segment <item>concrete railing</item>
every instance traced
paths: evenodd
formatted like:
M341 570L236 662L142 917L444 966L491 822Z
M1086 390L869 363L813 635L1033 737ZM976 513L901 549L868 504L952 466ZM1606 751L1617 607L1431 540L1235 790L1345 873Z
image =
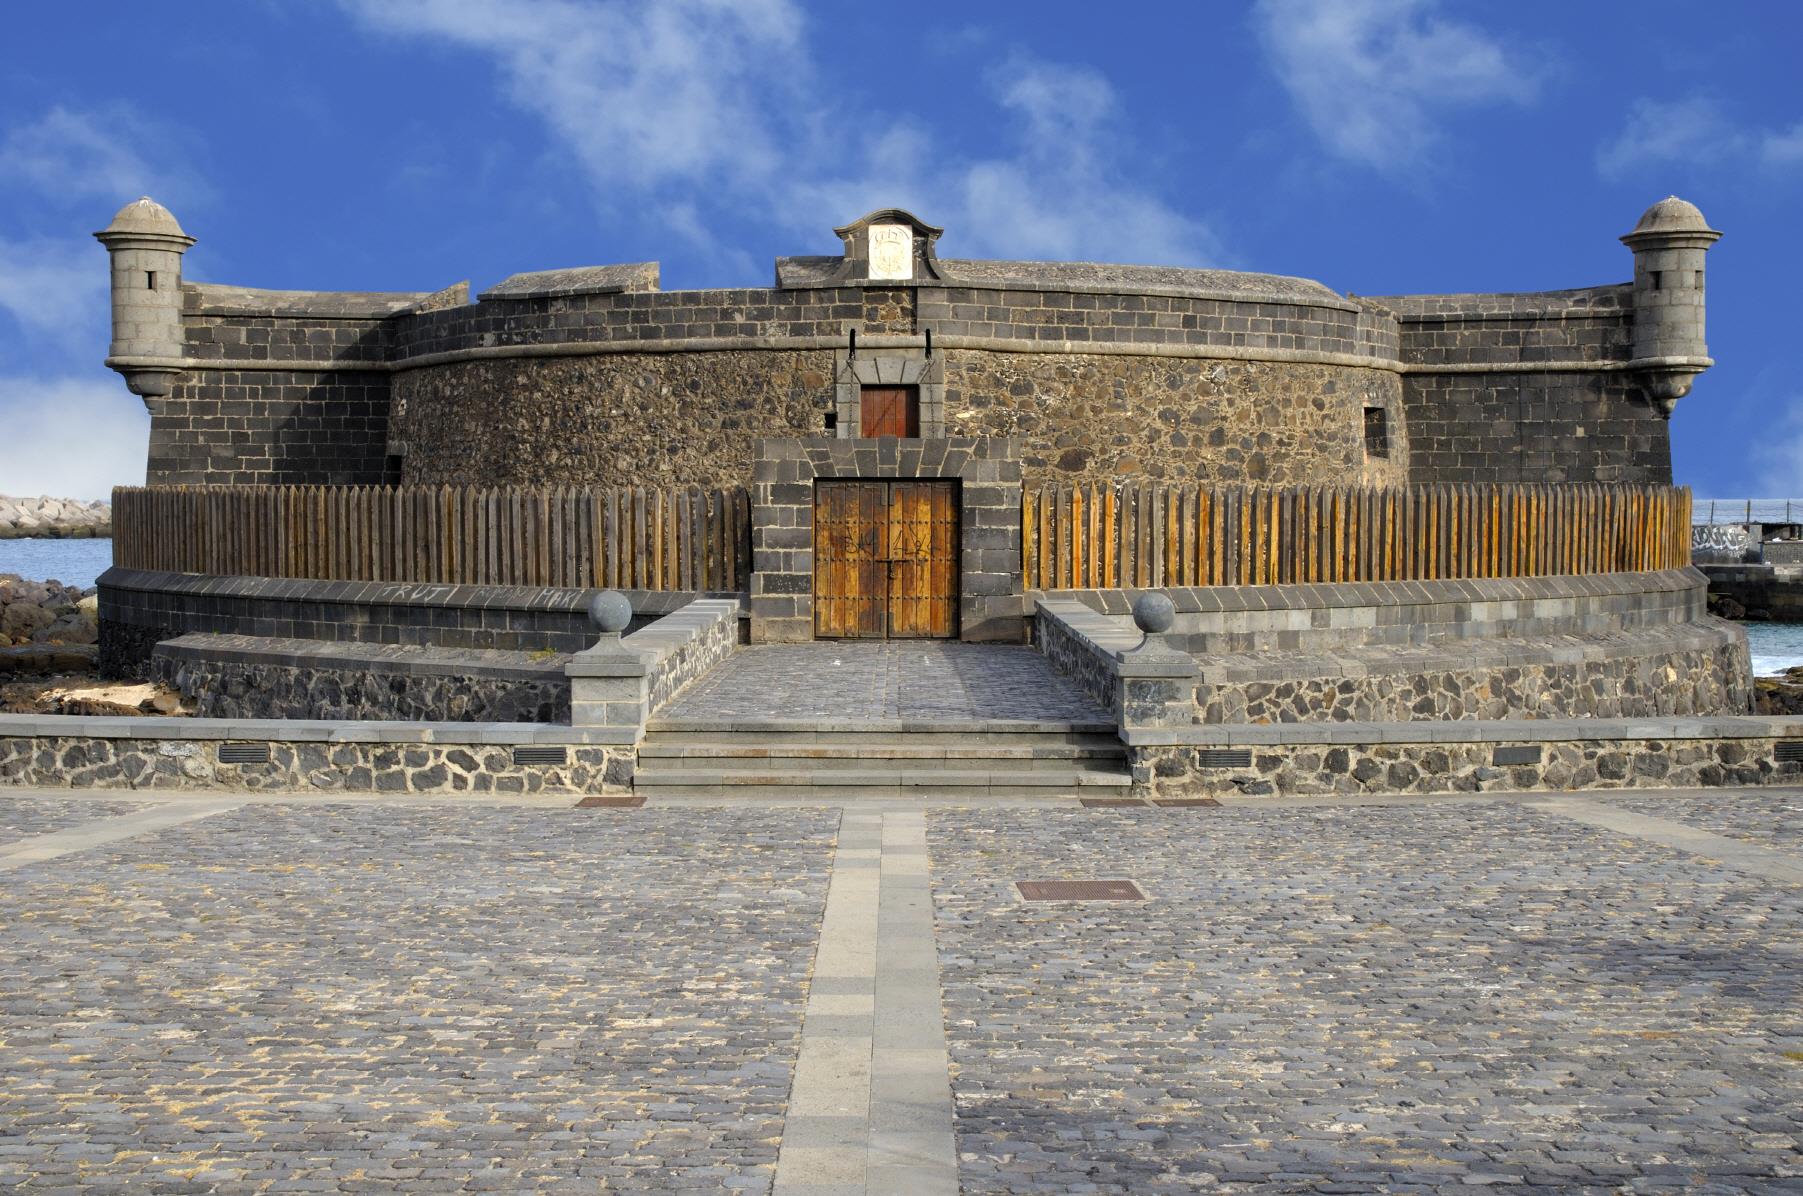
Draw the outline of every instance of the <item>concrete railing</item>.
M740 603L726 599L699 599L629 636L605 633L595 646L575 655L564 669L571 682L571 722L573 727L603 727L632 732L635 743L651 714L674 697L684 687L725 659L738 645Z

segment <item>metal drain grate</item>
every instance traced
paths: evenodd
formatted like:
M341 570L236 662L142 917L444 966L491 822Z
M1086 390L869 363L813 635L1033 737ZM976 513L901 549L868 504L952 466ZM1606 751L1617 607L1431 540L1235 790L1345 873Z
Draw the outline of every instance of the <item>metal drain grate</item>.
M1778 741L1775 748L1775 758L1777 762L1803 762L1803 741Z
M1542 763L1542 748L1537 745L1532 746L1505 746L1495 748L1493 752L1493 764L1498 766L1511 765L1529 765Z
M1206 748L1197 750L1197 763L1198 767L1217 768L1237 768L1250 767L1252 762L1250 749L1240 748Z
M1138 901L1146 899L1133 881L1122 879L1081 881L1059 880L1039 881L1016 881L1022 899L1029 901Z
M1079 799L1082 807L1089 808L1108 808L1143 807L1147 804L1144 800L1135 798L1101 798L1091 797Z
M637 808L645 805L645 797L641 795L627 795L613 796L589 795L577 802L575 808Z
M1212 798L1187 798L1185 799L1155 799L1154 804L1160 807L1169 808L1221 808L1222 802Z
M218 748L217 756L219 764L242 765L267 765L271 760L270 746L265 743L221 743Z
M517 765L565 765L568 761L568 749L563 746L515 746L512 752L512 764Z

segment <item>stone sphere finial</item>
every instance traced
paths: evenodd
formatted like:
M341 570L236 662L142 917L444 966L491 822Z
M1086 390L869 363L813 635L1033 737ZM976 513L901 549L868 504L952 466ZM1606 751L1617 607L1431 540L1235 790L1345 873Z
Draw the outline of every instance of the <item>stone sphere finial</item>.
M588 604L588 615L592 624L604 634L617 634L625 630L630 623L632 611L629 599L617 590L606 590L595 594Z
M1171 598L1162 592L1150 592L1141 595L1133 604L1132 612L1135 625L1147 635L1163 634L1174 625L1175 607Z

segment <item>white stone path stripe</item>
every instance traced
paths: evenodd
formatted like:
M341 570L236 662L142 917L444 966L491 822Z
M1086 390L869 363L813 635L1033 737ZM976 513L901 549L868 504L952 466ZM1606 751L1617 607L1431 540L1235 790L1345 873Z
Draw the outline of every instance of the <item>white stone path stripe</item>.
M927 867L925 815L920 811L884 812L848 810L843 814L775 1181L777 1196L855 1193L957 1194L958 1184L949 1073Z
M1570 798L1529 799L1527 805L1583 823L1712 859L1732 868L1782 882L1803 885L1803 859L1776 850L1667 819L1642 814L1601 800Z
M32 836L0 849L0 872L52 859L233 810L245 803L241 801L212 799L161 802L138 812L99 819L61 830Z

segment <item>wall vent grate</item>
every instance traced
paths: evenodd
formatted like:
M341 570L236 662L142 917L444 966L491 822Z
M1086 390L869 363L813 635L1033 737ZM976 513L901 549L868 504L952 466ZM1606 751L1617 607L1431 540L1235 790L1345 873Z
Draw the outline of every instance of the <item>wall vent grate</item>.
M563 746L515 746L512 752L512 764L517 765L527 765L542 766L563 765L568 762L568 748Z
M1250 767L1252 762L1250 749L1242 748L1206 748L1197 750L1197 766L1208 768L1239 768Z
M270 763L271 755L269 744L263 743L223 743L219 745L217 754L218 762L223 765L266 765Z
M1803 740L1777 741L1775 748L1775 758L1779 763L1792 762L1803 762Z
M1493 764L1498 766L1538 764L1542 762L1543 750L1538 744L1529 746L1500 746L1493 750Z

